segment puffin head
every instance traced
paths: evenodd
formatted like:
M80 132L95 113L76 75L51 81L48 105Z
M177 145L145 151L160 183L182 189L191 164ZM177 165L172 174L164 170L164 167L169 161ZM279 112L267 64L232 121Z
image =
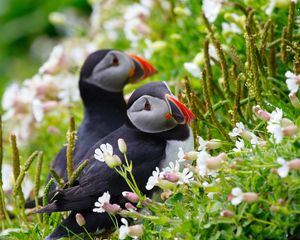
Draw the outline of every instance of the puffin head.
M80 82L83 83L85 82L110 92L118 92L122 91L125 84L129 83L133 83L152 75L156 72L156 69L148 62L142 58L135 55L131 55L117 50L110 50L107 49L103 50L99 50L89 55L83 65L81 69L80 76Z
M176 99L165 82L153 82L144 85L136 90L131 96L128 102L127 116L133 125L138 129L144 132L151 133L157 133L167 131L172 129L179 125L184 125L189 123L196 118L194 114L183 104L178 100Z

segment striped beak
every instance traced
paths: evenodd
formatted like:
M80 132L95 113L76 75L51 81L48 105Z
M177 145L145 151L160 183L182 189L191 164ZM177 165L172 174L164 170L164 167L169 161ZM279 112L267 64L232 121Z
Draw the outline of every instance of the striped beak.
M134 65L130 70L129 75L130 79L129 82L132 83L139 82L137 81L142 80L150 76L151 76L157 72L153 65L146 60L141 57L132 54L128 54L133 61Z
M191 121L196 119L196 117L184 104L179 101L174 97L169 94L166 94L165 96L168 103L170 107L172 118L179 124L189 124Z

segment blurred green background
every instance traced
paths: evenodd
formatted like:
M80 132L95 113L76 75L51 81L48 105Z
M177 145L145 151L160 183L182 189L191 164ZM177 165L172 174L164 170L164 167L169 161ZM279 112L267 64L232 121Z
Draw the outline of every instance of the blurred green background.
M30 77L36 73L42 62L46 60L50 51L57 40L62 36L69 34L61 29L55 27L49 22L48 17L49 13L56 11L62 11L75 12L80 15L87 18L91 11L90 5L84 0L21 0L0 0L0 98L2 97L3 91L9 81L16 80L21 80Z

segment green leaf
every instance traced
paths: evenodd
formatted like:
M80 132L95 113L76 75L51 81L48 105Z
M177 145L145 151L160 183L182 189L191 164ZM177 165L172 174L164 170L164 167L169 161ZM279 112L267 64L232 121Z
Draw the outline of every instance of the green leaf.
M165 201L166 204L170 206L173 206L177 203L182 201L183 199L183 195L182 193L178 193L176 194Z

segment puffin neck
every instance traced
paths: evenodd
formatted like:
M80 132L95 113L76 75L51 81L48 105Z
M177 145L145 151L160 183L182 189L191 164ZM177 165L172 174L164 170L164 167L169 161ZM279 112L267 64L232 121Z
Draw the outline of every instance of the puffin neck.
M126 104L124 100L123 92L122 91L118 92L109 92L96 86L89 83L83 81L79 81L79 84L80 94L86 111L93 111L96 109L109 107L110 108L115 106L116 107L124 107Z

